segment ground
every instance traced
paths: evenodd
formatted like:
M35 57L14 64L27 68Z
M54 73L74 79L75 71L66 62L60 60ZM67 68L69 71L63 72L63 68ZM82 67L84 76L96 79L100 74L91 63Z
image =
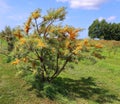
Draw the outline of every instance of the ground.
M64 71L54 82L55 83L49 86L49 85L45 88L52 88L49 90L47 89L48 93L50 97L54 97L52 99L50 98L44 97L39 96L39 93L37 88L32 88L32 86L23 79L16 74L17 71L15 67L9 63L6 62L7 58L6 56L2 55L0 55L0 104L120 104L120 48L111 47L109 50L108 48L104 50L103 54L105 57L105 59L100 60L95 64L93 64L87 60L83 60L77 64L73 65L76 67L73 69L69 69ZM104 43L103 40L102 43Z

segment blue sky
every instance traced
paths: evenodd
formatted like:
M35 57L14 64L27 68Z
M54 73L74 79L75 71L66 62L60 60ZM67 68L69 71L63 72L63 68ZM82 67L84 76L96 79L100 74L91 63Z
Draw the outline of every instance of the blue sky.
M88 28L92 23L95 19L100 19L98 20L106 19L106 21L120 23L120 0L0 0L0 32L5 26L9 26L14 27L18 25L22 26L29 16L31 12L38 8L42 9L42 14L44 15L49 8L57 8L63 6L65 6L67 11L66 19L64 20L64 24L68 24L73 26L76 27L80 27L85 29L84 31L80 33L80 37L82 38L86 38L88 35Z

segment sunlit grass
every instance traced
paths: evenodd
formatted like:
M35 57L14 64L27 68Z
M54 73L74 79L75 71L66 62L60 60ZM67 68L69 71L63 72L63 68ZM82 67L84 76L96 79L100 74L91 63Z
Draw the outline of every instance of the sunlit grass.
M111 52L110 54L108 48L107 48L103 51L103 55L105 55L105 59L99 60L96 64L88 63L90 62L85 60L75 64L75 68L66 70L51 84L45 83L44 85L44 89L41 89L43 85L44 84L36 84L36 82L33 83L34 85L33 89L32 86L19 76L16 76L16 68L9 63L6 63L7 57L2 55L0 55L0 104L120 104L120 48L118 47L117 46L117 50L114 54L114 49L111 48ZM26 77L26 79L29 78L30 77Z

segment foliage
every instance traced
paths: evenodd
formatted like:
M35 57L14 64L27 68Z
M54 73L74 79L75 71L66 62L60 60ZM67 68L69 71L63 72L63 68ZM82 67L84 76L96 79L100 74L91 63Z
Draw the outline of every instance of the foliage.
M100 21L97 19L93 21L93 22L89 27L89 36L92 38L96 38L108 40L118 40L119 42L120 38L120 23L116 24L117 23L109 23L104 20L104 19L101 21Z
M1 42L3 40L7 42L7 50L10 52L13 50L15 41L15 36L13 34L14 29L12 29L8 26L6 26L5 29L0 32L0 36Z
M45 81L50 82L58 76L61 72L65 70L66 65L70 62L78 62L76 61L82 58L80 57L92 57L92 55L97 57L96 53L99 53L102 46L101 44L97 44L95 45L91 43L89 43L89 40L78 40L77 37L79 33L79 32L83 30L81 28L77 28L68 25L64 26L57 24L59 21L63 21L65 17L66 12L64 7L60 7L62 8L48 10L46 15L42 16L40 11L42 10L38 9L32 13L25 24L24 31L24 32L19 30L21 29L16 30L14 34L18 39L18 40L15 44L15 48L11 55L14 56L15 61L12 62L13 65L17 65L17 67L25 73L27 72L32 73L35 77L40 79L40 81L45 82ZM40 20L40 23L37 22Z

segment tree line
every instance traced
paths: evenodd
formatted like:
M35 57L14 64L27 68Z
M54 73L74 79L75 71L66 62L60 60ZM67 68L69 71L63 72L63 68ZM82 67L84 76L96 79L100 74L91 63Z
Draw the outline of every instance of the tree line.
M95 20L94 20L92 24L89 26L88 30L88 34L90 38L94 39L95 38L107 40L115 40L119 41L120 39L120 23L109 23L104 19L100 21L97 19Z
M93 39L98 38L98 39L111 40L115 40L119 41L120 39L120 23L109 23L104 19L101 21L100 22L97 18L96 20L94 20L92 24L89 26L88 31L88 36ZM14 37L13 33L15 30L16 29L11 29L10 26L6 26L5 29L0 32L0 38L7 41L8 49L10 51L13 49L15 40L15 35Z

